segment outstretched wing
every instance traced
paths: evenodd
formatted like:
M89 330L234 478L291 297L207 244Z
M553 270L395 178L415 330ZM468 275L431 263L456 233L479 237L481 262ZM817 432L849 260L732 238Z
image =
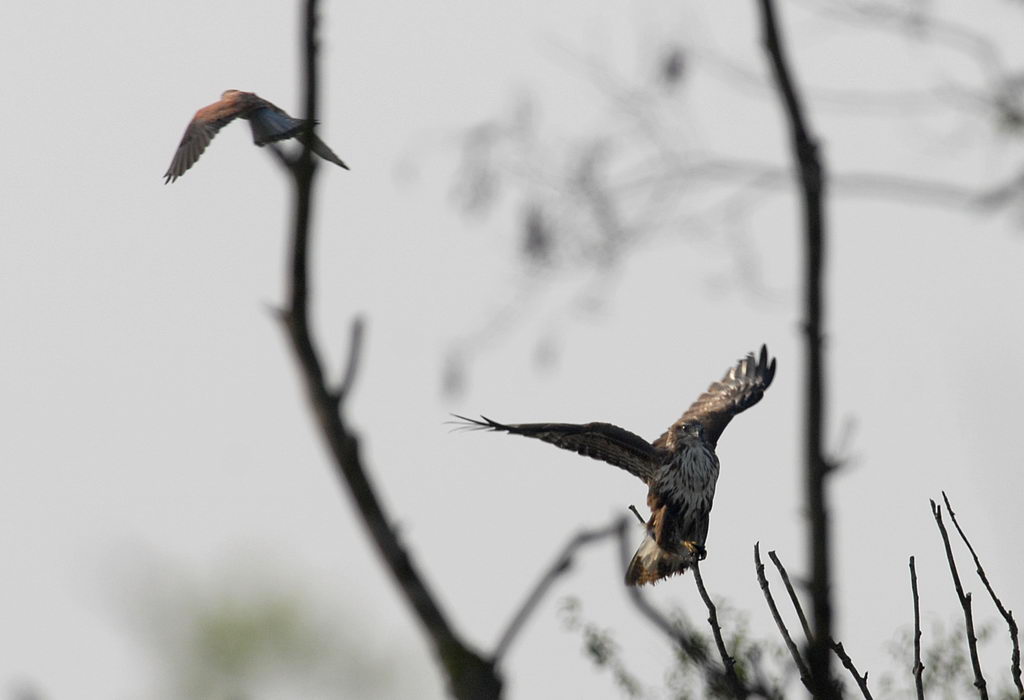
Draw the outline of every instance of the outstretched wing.
M240 93L236 91L227 91L221 100L198 110L187 127L174 155L170 166L165 174L165 185L173 182L195 164L219 130L252 107L252 103L248 96L257 97L249 93Z
M714 446L727 425L735 415L758 403L773 380L776 368L776 359L769 360L766 346L762 345L758 359L752 352L727 371L722 380L712 383L709 387L664 434L654 441L654 446L663 446L670 431L682 423L698 420L703 426L705 439Z
M515 424L502 424L482 416L480 421L455 415L467 427L505 432L539 439L565 449L612 464L627 471L648 483L653 479L659 466L670 457L668 451L652 445L639 436L612 424L596 422L584 424L550 423Z

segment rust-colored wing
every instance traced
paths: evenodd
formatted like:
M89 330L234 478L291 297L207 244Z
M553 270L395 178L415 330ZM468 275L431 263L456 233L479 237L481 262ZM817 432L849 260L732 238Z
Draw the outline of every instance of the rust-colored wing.
M596 422L583 424L549 423L515 424L502 424L482 416L480 421L455 415L462 424L471 428L486 429L535 438L582 455L594 458L624 469L647 483L653 480L658 469L669 457L668 451L652 445L639 436L612 424Z
M773 380L776 368L776 359L769 360L766 346L762 345L758 359L752 352L727 371L722 380L712 383L669 430L684 422L698 421L703 425L705 439L714 446L727 425L735 415L758 403ZM669 432L668 431L652 443L659 447L664 445Z
M195 164L219 130L232 121L262 103L270 105L252 93L230 90L225 92L220 100L197 111L186 129L165 176L165 185L173 182Z

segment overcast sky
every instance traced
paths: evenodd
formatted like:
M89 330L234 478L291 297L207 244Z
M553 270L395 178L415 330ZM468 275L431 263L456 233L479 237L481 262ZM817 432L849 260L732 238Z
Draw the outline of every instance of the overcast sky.
M0 168L0 410L2 414L0 513L0 692L27 681L52 698L155 698L157 664L130 601L144 582L210 581L251 562L324 606L324 615L371 656L398 656L404 675L395 696L443 694L424 641L339 490L307 412L286 345L267 308L280 302L290 194L286 179L240 124L224 129L196 167L171 186L161 179L191 113L229 88L252 90L299 116L297 7L283 3L110 1L0 4L0 59L4 69L4 167ZM466 392L454 399L439 390L445 353L507 306L521 289L516 219L504 215L465 220L449 201L458 130L502 113L527 91L541 108L551 143L560 145L618 119L581 66L590 58L624 81L650 75L660 42L683 41L692 74L677 105L688 146L785 164L786 136L773 95L716 64L723 55L755 77L764 74L752 2L724 9L620 2L418 3L376 0L324 4L321 136L353 169L320 168L314 253L317 329L327 344L328 366L340 369L348 322L358 312L369 320L365 357L348 416L363 435L366 464L411 549L462 633L487 651L535 577L578 528L603 524L646 493L628 474L525 439L449 432L449 411L513 421L611 421L652 439L736 359L765 342L778 358L778 378L761 405L731 424L719 447L722 467L703 577L714 595L747 612L755 636L776 638L752 571L751 546L775 549L798 575L804 562L800 451L799 220L791 193L773 194L739 223L738 240L721 227L657 237L622 260L600 312L579 318L557 313L593 281L585 270L569 272L519 309L519 321L473 360ZM958 610L927 503L946 489L1008 607L1019 608L1024 577L1020 409L1024 240L1012 216L843 195L830 201L829 300L830 435L851 423L850 464L833 482L838 637L872 677L889 669L887 644L911 619L907 557L917 554L925 618L953 621ZM811 113L831 167L848 172L886 172L979 187L1010 177L1020 160L1020 143L964 112L860 110L825 93L846 90L904 91L950 81L984 84L968 61L890 34L830 22L794 3L784 15L800 80L819 89ZM505 661L510 698L618 696L611 679L594 671L557 614L560 599L577 596L587 619L614 631L629 667L657 689L673 649L626 605L616 552L606 546L588 551L540 609ZM658 587L651 598L704 619L689 576ZM762 295L736 279L736 239L760 263ZM972 20L981 30L1008 34L1014 8L995 3ZM540 371L531 359L539 338L560 325L556 363ZM1003 645L987 661L991 679L1003 683L1008 656ZM961 559L981 619L994 612Z

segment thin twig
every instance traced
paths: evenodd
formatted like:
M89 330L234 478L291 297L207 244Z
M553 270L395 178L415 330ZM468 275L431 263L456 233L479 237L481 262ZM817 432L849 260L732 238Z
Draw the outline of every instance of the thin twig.
M787 571L774 551L769 551L769 556L780 574L795 610L802 625L809 644L810 640L810 632L802 606L788 575ZM858 672L852 660L846 652L842 644L832 639L829 646L846 668L850 672L862 693L867 700L871 700L871 695L867 685L867 671L862 677Z
M361 355L365 324L361 317L356 317L352 322L350 329L349 348L342 377L335 395L338 405L342 404L351 392L357 375Z
M706 685L711 688L731 689L732 687L726 679L724 671L710 659L705 646L699 636L671 621L647 601L638 586L625 586L631 601L638 611L673 642L704 674ZM740 697L756 696L774 700L781 699L781 694L768 688L763 682L753 685L743 685ZM619 532L620 562L628 561L630 550L627 528L623 527Z
M736 660L729 654L725 645L717 615L717 610L704 585L700 571L699 561L694 560L692 569L697 588L709 612L708 622L711 627L713 635L724 669L725 679L735 698L746 698L749 693L737 675L735 669Z
M842 643L838 643L834 640L830 640L830 645L833 651L840 660L845 668L850 672L858 686L865 700L873 700L867 684L868 676L867 671L861 676L858 672L852 660L846 652Z
M808 644L810 644L812 636L804 611L786 570L777 556L774 550L769 550L769 556L779 572L792 603L797 614Z
M921 660L921 641L920 608L915 561L915 557L911 556L909 560L914 610L914 665L912 669L915 681L915 686L918 700L924 700L923 677L924 666Z
M545 595L558 578L571 568L574 556L579 549L589 544L618 534L626 525L625 516L617 519L611 525L601 528L581 531L569 540L563 549L534 586L512 618L496 644L492 657L496 664L502 659L513 641Z
M306 139L301 155L289 166L294 181L295 203L287 293L288 304L281 316L303 379L308 399L323 437L332 454L337 475L345 485L387 568L433 644L438 663L444 671L450 692L454 697L466 700L500 697L502 683L493 663L469 648L456 633L398 537L368 478L360 456L358 436L349 429L340 416L337 394L329 389L318 350L310 326L309 297L309 260L313 183L316 167L310 152L311 139ZM317 113L317 0L306 0L304 7L304 53L305 116L311 128L315 128ZM348 361L353 377L356 371L355 358ZM359 352L357 342L351 351Z
M674 624L649 603L636 586L625 586L631 601L641 614L645 617L670 639L700 667L706 664L707 655L702 646L689 632ZM623 527L619 535L621 561L628 561L630 552L630 544L627 538L628 531Z
M978 690L981 700L988 700L987 686L980 664L977 647L977 640L974 627L971 603L972 598L970 593L964 593L951 548L947 532L941 516L941 507L936 504L934 500L930 500L933 516L941 534L956 593L962 607L965 621L965 628L970 656L975 677L974 685Z
M968 548L974 560L977 572L999 612L1007 623L1012 646L1011 661L1011 674L1019 696L1024 699L1024 688L1020 663L1020 649L1018 628L1011 611L1007 610L995 593L980 562L979 558L970 542L961 528L954 512L944 491L942 491L943 499L948 513L961 538Z
M805 490L808 540L813 621L813 636L807 651L814 697L830 700L841 696L831 672L831 656L829 646L832 636L831 576L829 555L830 529L826 485L829 470L824 447L825 417L825 360L823 346L825 327L824 277L826 233L824 203L826 173L815 137L811 134L801 97L790 68L772 0L760 0L764 46L789 127L792 156L799 174L805 242L803 327L806 351L805 398Z
M808 669L781 616L769 588L769 584L764 573L764 566L761 560L759 550L759 543L755 543L754 551L755 571L766 601L779 630L799 672L801 681L807 689L813 693L814 687Z

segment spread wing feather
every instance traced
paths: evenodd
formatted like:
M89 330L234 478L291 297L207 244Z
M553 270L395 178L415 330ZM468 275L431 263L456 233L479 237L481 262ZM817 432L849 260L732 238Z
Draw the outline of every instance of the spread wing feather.
M167 171L164 176L166 184L174 181L195 164L219 130L257 105L266 102L253 94L234 91L227 91L221 100L198 110L187 127Z
M776 371L776 359L769 360L766 346L762 345L758 358L750 353L727 371L721 380L711 384L673 425L652 444L657 447L663 446L670 431L680 424L691 421L698 421L703 425L705 439L714 446L727 425L735 415L751 407L760 401L765 391L772 382Z
M187 128L174 155L170 166L165 174L165 184L175 181L194 165L220 129L235 118L235 114L231 116L213 121L192 121Z
M667 450L652 445L639 436L612 424L597 422L582 424L552 423L502 424L482 416L480 421L455 415L463 425L470 428L500 431L538 439L568 450L620 467L648 483L653 480L658 469L670 456Z

